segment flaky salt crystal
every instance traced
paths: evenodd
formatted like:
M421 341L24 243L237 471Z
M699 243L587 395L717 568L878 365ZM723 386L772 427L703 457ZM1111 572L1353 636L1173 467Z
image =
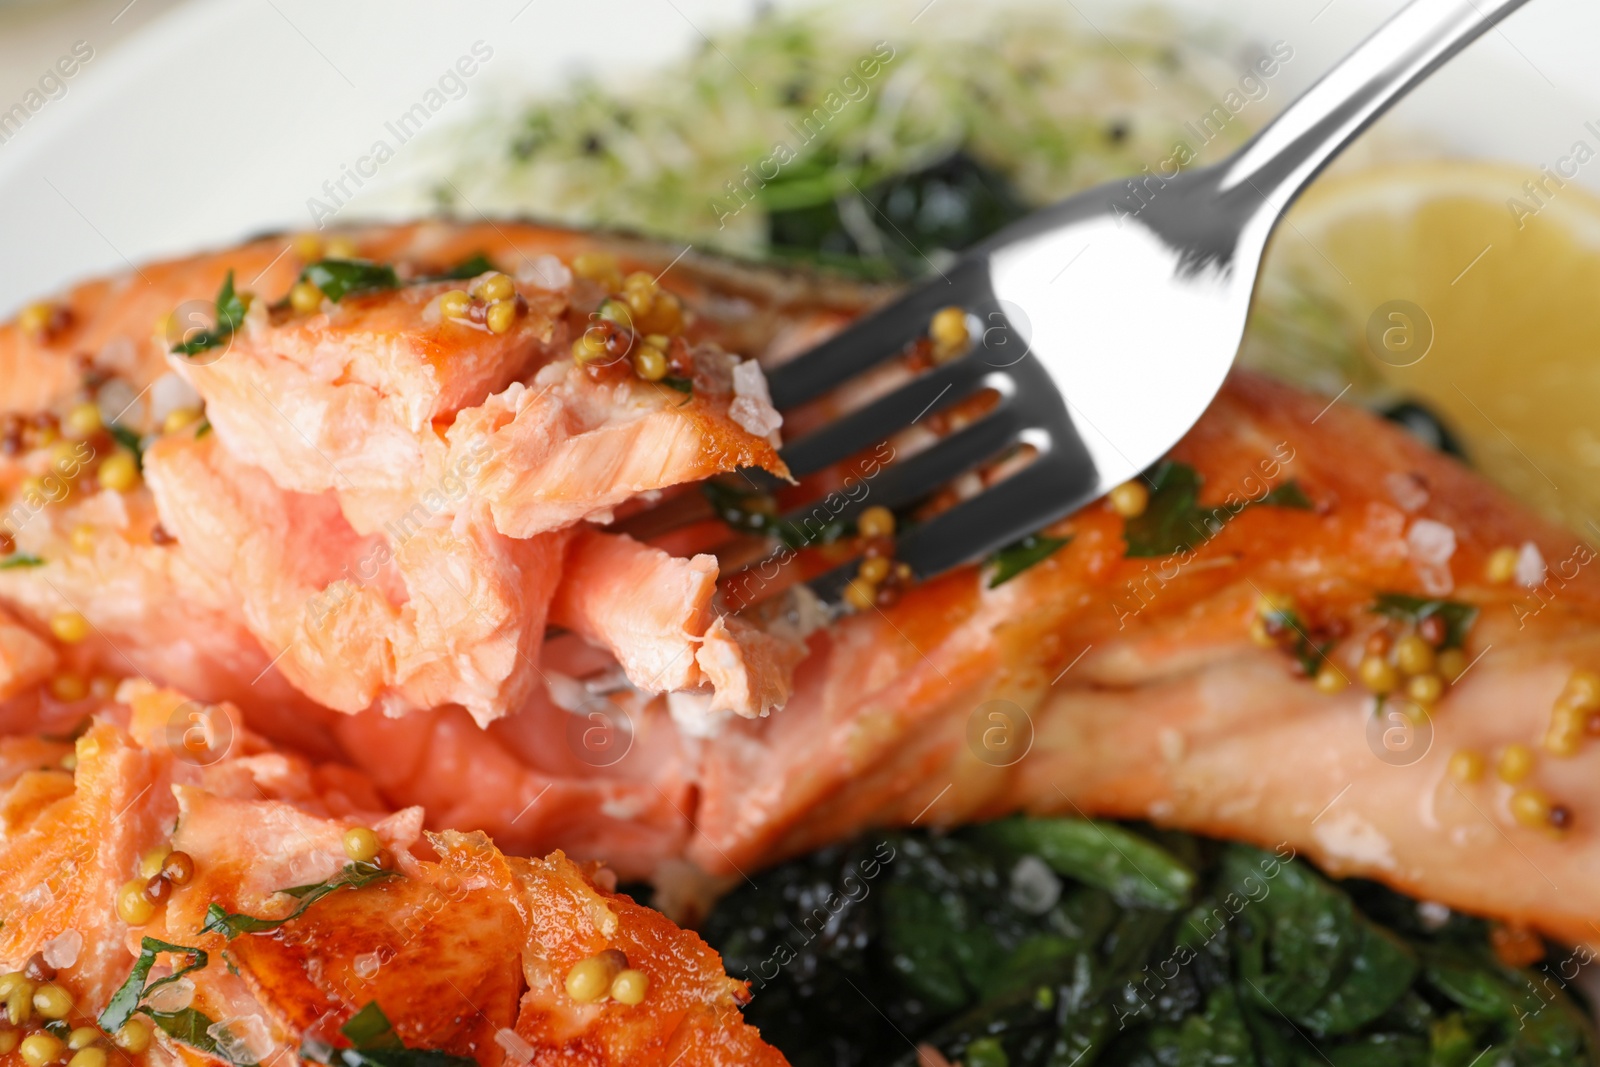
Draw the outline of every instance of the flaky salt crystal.
M58 936L47 941L41 946L41 953L45 962L52 967L59 970L69 968L76 963L83 945L83 937L77 930L69 929Z
M1541 553L1535 542L1527 541L1520 548L1515 565L1514 576L1516 583L1525 588L1535 588L1544 581L1547 567Z

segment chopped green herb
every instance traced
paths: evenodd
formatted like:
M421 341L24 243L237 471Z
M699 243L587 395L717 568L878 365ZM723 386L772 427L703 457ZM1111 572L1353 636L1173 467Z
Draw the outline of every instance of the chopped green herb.
M797 520L785 520L774 514L772 497L757 491L733 488L714 479L704 483L702 489L717 516L733 529L777 538L790 548L797 549L813 545L832 543L852 533L856 527L854 521L827 514L824 506L819 504L812 513Z
M342 888L358 889L378 880L397 876L398 872L366 862L352 862L344 867L336 876L320 883L286 888L277 891L299 899L300 904L288 915L278 919L265 919L238 913L230 913L215 902L209 906L202 932L221 933L230 940L244 933L255 933L274 930L304 913L313 903Z
M1302 670L1307 676L1314 677L1318 672L1327 652L1332 646L1332 642L1316 643L1310 638L1307 626L1293 609L1275 607L1261 616L1272 631L1288 631L1294 636L1290 648Z
M357 1048L378 1048L401 1047L402 1043L388 1018L376 1001L372 1001L363 1007L340 1028L340 1032Z
M189 340L180 342L171 349L173 353L192 356L226 343L243 322L248 309L242 298L235 292L233 271L229 270L215 300L215 321L212 327L201 331Z
M17 552L0 559L0 570L35 567L44 565L45 561L38 556L26 553Z
M674 376L666 376L661 379L659 383L684 394L693 394L693 382L690 378Z
M307 1037L300 1052L301 1059L337 1067L475 1067L475 1060L438 1051L406 1048L376 1001L368 1003L341 1027L340 1031L351 1043L352 1047L339 1049L315 1037Z
M212 425L208 419L202 419L195 432L195 437L197 440L204 437L212 431Z
M1371 609L1375 613L1415 625L1432 616L1438 616L1445 625L1445 638L1440 648L1458 648L1463 646L1478 614L1478 608L1469 604L1439 599L1432 599L1397 593L1384 593L1378 595Z
M420 282L427 282L451 280L468 280L496 270L496 266L484 254L480 252L460 262L442 274L416 279Z
M209 1016L192 1007L170 1012L156 1011L144 1006L140 1011L149 1017L165 1032L175 1040L239 1067L257 1067L254 1061L234 1058L208 1031L217 1024Z
M987 588L996 588L1049 557L1061 548L1070 543L1072 537L1052 537L1041 534L1032 534L997 551L986 561L994 566Z
M331 301L337 303L346 295L393 289L399 287L399 279L392 267L363 260L326 259L306 266L300 274L300 281L309 281Z
M202 969L208 964L208 953L196 948L173 944L145 936L141 942L141 950L127 979L113 994L97 1021L101 1029L109 1033L114 1032L124 1024L134 1011L139 1010L145 997L154 990L177 980L190 972ZM189 963L163 978L146 983L157 956L161 951L188 956Z
M1198 499L1203 479L1193 467L1176 461L1163 460L1153 468L1147 477L1151 489L1149 501L1144 512L1126 521L1125 536L1128 557L1160 557L1197 548L1216 535L1228 521L1251 506L1264 505L1309 510L1314 506L1296 481L1292 480L1274 488L1258 500L1249 501L1235 509L1226 505L1207 507L1199 506Z
M142 470L143 442L141 436L136 432L115 422L106 427L111 436L120 444L132 453L137 467Z

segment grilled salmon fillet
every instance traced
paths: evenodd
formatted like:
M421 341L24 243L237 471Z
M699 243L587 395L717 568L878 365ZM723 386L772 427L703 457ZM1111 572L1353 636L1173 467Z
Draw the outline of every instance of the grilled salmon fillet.
M746 985L724 975L718 956L696 937L615 891L615 875L595 864L579 866L558 852L540 860L507 857L482 832L423 835L421 810L389 812L361 774L276 751L246 730L230 706L199 705L182 694L132 680L75 741L16 737L0 739L0 910L0 957L49 969L34 984L53 984L71 999L70 1026L98 1025L119 1035L137 1062L297 1063L315 1058L317 1043L346 1045L340 1027L375 1003L405 1046L481 1064L782 1064L784 1060L741 1021ZM575 998L567 977L588 960L610 961L634 975L638 996ZM141 867L167 871L157 905L140 896ZM379 852L354 860L346 836L358 828ZM314 896L282 892L296 886L323 886ZM144 1051L136 1035L153 1031L156 1040ZM214 731L209 741L186 736L200 727Z
M361 258L394 269L398 284L329 298L295 291L311 258L286 239L265 240L69 293L43 333L0 327L0 365L31 377L0 400L12 416L0 480L23 505L11 536L21 563L0 571L0 601L59 663L31 670L145 675L213 701L232 697L262 734L360 766L391 806L420 805L434 830L486 831L503 851L603 859L628 877L693 865L729 877L877 825L946 825L1021 810L1125 817L1300 850L1333 872L1378 878L1411 894L1576 941L1600 941L1593 714L1600 711L1600 596L1589 548L1379 419L1240 373L1152 479L1144 512L1099 501L1043 534L1020 573L1006 560L953 572L841 619L794 624L806 601L791 588L868 546L855 536L792 550L768 570L769 539L723 522L693 483L754 465L782 475L779 442L919 370L916 355L886 364L860 389L770 421L751 371L780 362L883 299L883 291L714 261L641 243L532 226L426 224L351 231ZM114 436L73 431L71 413L108 380L205 405L206 422L161 423L149 402L127 424L146 437L141 482L97 488ZM195 354L173 353L161 310L214 293L228 273L258 296L226 339ZM604 349L626 320L638 341L676 360L658 380ZM65 461L84 468L58 500L29 504L26 486ZM783 506L848 482L846 465L778 493ZM75 704L48 692L15 716L67 714ZM926 420L947 430L982 411L955 406ZM480 252L497 268L434 281Z

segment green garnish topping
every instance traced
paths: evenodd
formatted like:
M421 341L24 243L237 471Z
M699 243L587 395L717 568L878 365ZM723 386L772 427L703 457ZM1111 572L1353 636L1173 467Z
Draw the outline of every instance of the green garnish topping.
M300 903L291 914L279 919L264 919L240 913L230 913L215 902L209 906L202 932L221 933L230 940L242 934L272 931L303 914L310 906L329 894L345 888L358 889L381 879L399 876L397 871L366 862L348 863L337 875L323 882L287 888L277 891L299 899Z
M302 270L299 280L310 282L332 302L338 303L344 296L397 288L401 283L392 267L363 260L348 260L326 259L309 265Z
M197 440L204 437L212 431L212 425L208 419L202 419L195 432L195 437Z
M660 379L660 384L685 394L693 394L693 381L689 378L669 375Z
M1378 614L1415 625L1432 616L1440 617L1445 626L1445 638L1440 648L1462 648L1478 613L1478 608L1472 605L1447 600L1426 598L1396 593L1384 593L1378 595L1370 610Z
M419 279L418 282L426 282L452 280L468 280L498 269L486 256L480 252L462 261L442 274Z
M813 545L832 543L854 532L855 521L826 515L824 507L819 504L814 514L797 521L780 519L773 511L771 497L754 490L740 490L712 480L704 483L702 489L717 516L733 529L777 538L790 548L797 549Z
M110 435L120 444L132 453L137 467L142 470L143 443L140 434L126 427L116 423L112 423L106 428Z
M354 1015L340 1028L340 1032L358 1049L404 1047L390 1021L375 1000L367 1004Z
M209 1016L191 1007L169 1012L155 1011L143 1006L139 1011L149 1017L173 1039L239 1067L257 1067L254 1061L234 1058L227 1049L213 1038L208 1031L217 1024Z
M475 1060L434 1050L406 1048L378 1003L373 1001L366 1004L340 1028L341 1034L350 1041L352 1047L339 1049L315 1037L307 1037L300 1051L301 1059L336 1067L475 1067Z
M1302 670L1309 677L1315 677L1333 642L1317 643L1311 640L1308 627L1298 613L1291 608L1274 607L1261 613L1262 620L1269 626L1269 631L1293 633L1293 642L1288 646Z
M1263 505L1310 510L1313 504L1297 483L1292 480L1276 487L1259 499L1246 502L1236 508L1225 505L1207 507L1199 505L1198 498L1203 479L1193 467L1177 461L1163 460L1149 473L1150 497L1144 513L1126 521L1125 536L1128 557L1161 557L1195 549L1216 535L1228 521L1249 507Z
M0 559L0 570L35 567L44 565L45 561L38 556L26 553L17 552Z
M112 1033L121 1027L135 1011L144 1010L143 1002L150 992L176 981L188 973L207 967L208 953L196 948L173 944L145 936L141 942L141 950L127 979L113 994L96 1021L102 1030ZM166 977L147 982L151 970L160 952L168 952L187 956L190 962Z
M192 339L180 342L171 349L173 353L192 356L226 343L243 322L248 309L246 303L236 292L234 286L234 272L229 270L215 300L215 324L210 328L199 332Z
M1047 559L1058 550L1071 542L1072 537L1052 537L1041 534L1032 534L995 552L987 562L994 567L987 587L993 589L1009 581L1024 571Z

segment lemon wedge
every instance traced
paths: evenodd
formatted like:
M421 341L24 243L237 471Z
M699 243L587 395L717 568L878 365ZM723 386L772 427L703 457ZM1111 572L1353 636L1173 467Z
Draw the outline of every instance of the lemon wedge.
M1244 350L1243 361L1334 395L1349 386L1344 400L1374 403L1412 399L1429 407L1458 435L1475 467L1541 512L1591 536L1590 519L1600 517L1600 200L1555 170L1535 171L1479 162L1441 161L1378 166L1320 182L1293 208L1273 239ZM1575 157L1566 157L1569 174L1580 167Z

